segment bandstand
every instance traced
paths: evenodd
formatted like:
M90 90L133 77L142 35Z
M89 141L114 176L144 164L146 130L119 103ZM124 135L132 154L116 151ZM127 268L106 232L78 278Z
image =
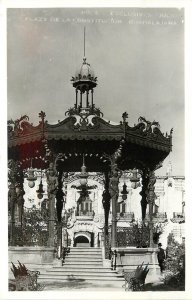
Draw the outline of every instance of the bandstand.
M25 176L33 189L35 177L34 170L44 170L46 175L48 200L48 240L43 252L53 253L55 247L63 247L62 235L63 227L62 216L65 205L65 196L64 187L71 174L78 174L79 186L77 186L81 198L86 198L88 188L87 179L91 173L98 174L102 177L104 189L102 196L104 223L102 231L102 237L105 260L109 255L109 249L121 251L117 243L117 201L120 194L122 199L126 199L126 185L123 191L119 190L119 182L124 173L129 172L133 183L140 180L142 184L140 196L142 220L145 224L147 206L150 213L148 218L150 242L148 252L153 253L153 208L155 197L155 170L161 167L163 161L168 155L172 147L172 129L168 135L161 132L159 123L155 121L148 121L143 117L139 117L137 124L131 127L128 122L128 114L124 112L119 123L115 125L104 119L102 111L96 107L94 99L94 90L97 85L97 79L85 57L80 69L71 80L75 91L75 105L68 109L63 120L53 125L49 123L44 112L39 113L40 122L37 126L32 125L27 114L16 121L8 120L8 166L9 192L8 196L10 217L9 238L10 249L18 245L22 249L27 248L22 243L22 225L24 200L23 199L25 192L23 183ZM76 232L74 237L76 244L87 239L92 247L91 236L84 234L84 238ZM111 227L108 222L110 207L112 212ZM20 244L15 233L17 229L20 233ZM139 255L139 250L134 249L132 254ZM42 186L39 186L39 195L43 191ZM91 205L88 200L87 206ZM79 212L79 220L81 216Z

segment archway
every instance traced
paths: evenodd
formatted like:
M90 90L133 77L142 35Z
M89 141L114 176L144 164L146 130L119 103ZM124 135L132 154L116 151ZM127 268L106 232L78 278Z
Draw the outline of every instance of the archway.
M74 241L74 246L77 247L90 247L91 245L90 246L90 242L88 238L89 237L87 237L83 235L80 235L76 237Z

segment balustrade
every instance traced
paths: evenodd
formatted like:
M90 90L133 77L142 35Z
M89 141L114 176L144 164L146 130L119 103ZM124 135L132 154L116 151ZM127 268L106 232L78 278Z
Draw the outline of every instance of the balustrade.
M160 222L165 222L167 219L167 213L165 212L155 212L157 213L153 213L153 221L154 223L158 222L162 223ZM147 213L146 216L145 220L148 221L149 221L149 213Z
M181 212L182 213L178 212L173 212L173 218L170 220L174 223L184 223L185 221L185 213Z
M121 220L125 221L130 222L134 220L134 213L132 212L125 212L127 213L120 212L122 213L117 213L117 220L119 221L123 221Z

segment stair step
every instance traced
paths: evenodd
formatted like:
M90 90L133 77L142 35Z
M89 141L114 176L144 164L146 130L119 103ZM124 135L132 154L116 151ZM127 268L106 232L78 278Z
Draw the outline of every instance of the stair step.
M75 254L73 253L84 254L102 254L102 251L87 251L83 250L83 251L78 250L74 251L76 250L72 251L72 249L69 253L68 251L69 255L71 253Z
M75 270L77 271L73 270L57 271L52 271L50 270L48 271L41 272L41 275L52 275L56 276L61 275L66 275L71 274L75 275L88 276L88 275L93 276L110 276L115 277L113 276L122 277L122 275L118 274L112 273L109 271L97 271L95 272L94 270L92 271Z
M95 248L97 247L70 247L70 250L79 249L84 249L93 251L96 250L101 250L103 249L99 247Z
M86 255L91 256L102 256L102 253L98 253L94 252L95 253L91 252L93 253L88 252L84 253L86 252L77 252L73 251L75 252L71 252L67 255L65 256L67 257L72 255L75 256L73 255L80 256L88 256Z
M101 262L103 261L102 258L95 258L87 257L89 258L85 257L66 257L65 260L65 262L70 261L75 261L73 262L79 261L84 262L89 261L87 262L101 261Z
M82 252L84 251L87 252L102 252L102 249L100 248L70 248L69 251L75 251L73 252L77 251Z
M83 249L79 248L81 249L77 249L73 248L72 250L71 248L69 253L73 252L86 253L84 252L89 253L102 253L102 250L95 250Z
M122 278L122 275L118 275L113 273L109 273L93 272L87 272L75 271L77 272L71 271L72 272L68 271L69 272L41 272L41 276L54 276L52 277L61 276L68 276L83 277L87 277L87 276L91 278L92 277L103 277L118 278Z
M66 258L71 257L84 258L82 257L96 258L100 258L103 256L100 254L82 254L72 253L66 256L64 257Z
M102 260L97 261L93 260L95 261L84 261L80 260L82 261L78 260L77 261L71 260L69 260L65 262L63 266L70 265L77 265L75 264L80 265L84 265L82 266L89 265L94 265L92 266L99 265L103 265L103 264Z
M72 262L70 261L77 262L86 262L84 263L89 262L102 262L102 259L100 258L85 258L87 257L83 258L73 258L69 257L65 259L65 262Z
M42 275L42 276L40 275L38 279L38 281L48 280L55 281L61 281L66 280L70 281L74 280L78 280L85 281L83 280L90 281L116 281L114 282L119 281L124 283L124 279L119 277L112 277L98 276L94 276L90 278L90 276L84 276L82 279L82 276L76 276L64 275L54 276Z
M99 271L97 272L101 271L105 272L106 271L116 273L116 271L112 270L111 269L111 268L104 267L100 266L97 266L93 268L91 264L91 266L85 266L83 265L78 267L74 267L70 265L70 267L66 267L65 265L62 267L55 267L50 269L46 269L46 270L51 271L73 271L80 270L91 271L89 270Z
M66 265L66 268L72 268L70 267L75 268L81 269L86 266L84 265L86 264L79 264L81 263L76 264L72 263L70 265L70 263ZM91 266L93 270L93 268L95 268L100 267L101 269L103 265L101 263L95 264L93 266L92 262L91 264L87 264L87 266Z

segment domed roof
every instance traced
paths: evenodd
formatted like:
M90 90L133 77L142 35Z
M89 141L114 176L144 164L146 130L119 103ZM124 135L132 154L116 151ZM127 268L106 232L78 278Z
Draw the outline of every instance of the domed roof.
M86 79L95 78L94 72L89 63L86 62L86 58L84 56L83 61L83 62L79 70L76 71L75 75L75 79Z
M86 61L86 59L84 56L83 61L83 62L80 68L76 73L74 77L73 76L71 80L73 83L73 87L74 87L80 90L81 90L84 94L85 90L90 90L96 87L97 85L97 77L95 77L94 72L91 67Z

